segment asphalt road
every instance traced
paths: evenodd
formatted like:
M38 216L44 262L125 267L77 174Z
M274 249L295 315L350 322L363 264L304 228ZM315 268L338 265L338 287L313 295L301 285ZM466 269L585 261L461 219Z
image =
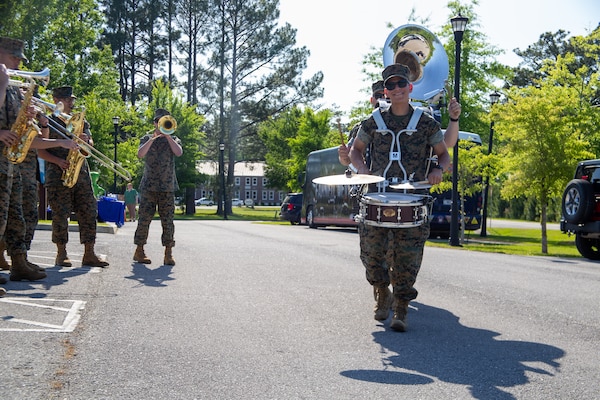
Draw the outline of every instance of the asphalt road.
M359 260L358 235L351 229L310 229L304 226L274 225L232 221L177 221L176 230L175 267L163 266L159 221L152 223L147 253L155 261L151 265L132 264L134 224L128 223L115 234L99 234L96 248L112 262L107 269L53 267L54 251L48 231L38 231L29 258L48 267L48 278L41 283L11 282L4 286L10 291L0 302L0 333L1 351L0 394L1 399L414 399L597 399L600 392L600 301L600 264L578 258L522 257L427 247L416 288L421 292L408 311L409 332L396 333L373 319L373 297ZM80 261L83 249L73 232L68 247L71 258Z

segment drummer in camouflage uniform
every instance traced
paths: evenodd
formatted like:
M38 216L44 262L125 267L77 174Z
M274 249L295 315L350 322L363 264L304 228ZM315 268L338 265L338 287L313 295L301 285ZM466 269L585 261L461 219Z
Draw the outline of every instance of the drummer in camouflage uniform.
M172 253L172 249L175 245L174 236L174 224L173 220L175 209L175 200L174 195L178 188L178 183L175 171L175 158L183 154L180 139L172 135L166 135L161 132L159 122L162 117L171 115L166 109L155 109L154 122L154 130L141 138L138 153L138 158L145 158L144 172L139 186L140 198L138 213L138 225L134 237L134 243L137 247L133 257L134 261L147 264L151 263L144 250L149 231L149 226L157 209L160 217L162 228L162 234L161 238L162 244L165 248L164 265L176 265Z
M417 290L413 287L422 262L424 244L429 235L429 220L421 224L413 227L381 227L363 223L359 224L361 260L366 270L366 278L373 287L376 301L375 312L375 319L384 320L388 319L390 307L394 309L390 326L393 330L406 331L406 317L409 302L417 297ZM427 180L431 185L442 182L442 172L450 166L450 159L440 125L427 113L422 113L419 119L414 134L400 134L400 160L407 174L416 181ZM373 116L363 122L350 151L350 158L359 173L383 176L384 171L390 162L390 153L393 135L380 132ZM410 71L405 65L393 64L384 69L382 73L386 95L391 103L390 109L380 111L387 129L396 133L406 128L415 110L409 102L412 85L409 81ZM394 161L386 173L386 177L402 177L404 173L398 162ZM427 167L430 147L438 157L438 164L429 171ZM370 147L370 170L365 164L363 155L366 147ZM450 114L451 120L457 121L460 113L460 107L453 107ZM391 282L393 294L388 289Z

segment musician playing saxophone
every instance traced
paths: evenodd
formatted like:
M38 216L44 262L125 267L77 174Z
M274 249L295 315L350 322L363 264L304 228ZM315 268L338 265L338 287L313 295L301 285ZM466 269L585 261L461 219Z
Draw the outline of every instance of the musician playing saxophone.
M99 267L105 267L109 265L106 261L100 259L95 253L95 247L97 228L97 202L94 196L87 160L83 162L76 183L71 187L66 187L63 183L63 171L69 168L68 156L70 151L63 149L56 148L39 152L46 161L46 180L45 184L48 194L48 199L52 213L52 240L57 246L56 266L71 267L72 263L67 254L68 232L68 220L71 213L75 213L79 227L80 243L84 245L84 254L82 260L82 266ZM70 85L53 89L53 100L55 104L62 103L64 107L63 114L71 115L76 98ZM89 125L86 120L83 131L78 137L92 146L93 144ZM54 122L66 129L67 123L62 116L50 116ZM44 137L57 138L62 136L52 129L44 133Z
M28 110L22 110L20 88L9 86L8 69L17 70L21 62L27 60L24 54L24 41L0 36L0 193L0 235L5 243L12 262L10 269L10 280L15 281L27 280L32 281L43 279L47 276L38 266L27 261L27 250L25 242L25 224L22 207L22 183L19 165L12 164L5 155L4 151L7 146L12 146L18 139L17 132L13 132L13 125L23 111L28 111L27 118L33 117ZM0 277L1 284L7 281L4 277Z

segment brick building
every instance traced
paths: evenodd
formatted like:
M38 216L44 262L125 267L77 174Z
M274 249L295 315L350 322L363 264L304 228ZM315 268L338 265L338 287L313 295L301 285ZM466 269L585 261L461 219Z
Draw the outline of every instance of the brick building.
M272 188L268 186L268 181L264 174L265 162L248 162L240 161L235 163L234 176L234 183L230 193L232 198L238 198L243 200L252 199L256 205L280 205L284 198L287 192L276 188ZM215 182L220 183L219 170L219 164L215 161L198 161L196 167L199 172L215 178ZM214 187L209 184L205 184L196 187L196 199L204 197L211 199L215 199Z

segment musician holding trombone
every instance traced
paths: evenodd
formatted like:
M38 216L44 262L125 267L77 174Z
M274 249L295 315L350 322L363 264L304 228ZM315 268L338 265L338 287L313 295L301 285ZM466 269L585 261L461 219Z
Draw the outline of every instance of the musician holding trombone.
M76 214L79 227L80 243L84 245L84 254L82 260L82 266L98 267L107 267L109 263L99 258L95 253L95 246L97 227L97 202L94 196L87 159L83 159L77 172L68 169L73 166L68 160L69 156L76 150L67 150L59 148L38 151L41 157L46 160L46 180L45 184L48 194L48 199L52 212L52 240L57 246L56 266L70 267L72 263L68 256L66 246L68 242L68 220L72 212ZM63 112L58 116L53 114L49 120L49 129L43 131L44 137L57 138L65 136L65 132L69 132L67 128L76 97L71 86L64 86L53 89L53 103L63 105ZM72 132L74 136L91 147L93 143L89 125L86 120L81 132ZM75 174L76 179L72 186L64 184L64 171Z
M176 127L176 122L171 116L169 111L160 108L155 110L154 119L154 129L140 139L140 145L138 149L138 158L145 158L143 175L139 186L140 196L138 215L138 225L134 237L134 242L137 246L133 258L137 262L147 264L151 263L144 250L149 231L149 226L157 209L160 217L162 228L162 234L161 238L162 244L165 248L164 265L176 265L171 250L175 246L173 221L175 208L174 192L178 189L178 183L175 171L175 157L180 157L183 153L180 139L172 135Z

